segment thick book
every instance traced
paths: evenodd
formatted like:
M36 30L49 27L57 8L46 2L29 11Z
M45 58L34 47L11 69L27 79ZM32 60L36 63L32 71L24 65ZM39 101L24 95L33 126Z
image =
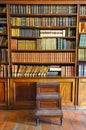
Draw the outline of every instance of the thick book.
M46 77L53 77L60 76L58 71L50 71L46 72Z

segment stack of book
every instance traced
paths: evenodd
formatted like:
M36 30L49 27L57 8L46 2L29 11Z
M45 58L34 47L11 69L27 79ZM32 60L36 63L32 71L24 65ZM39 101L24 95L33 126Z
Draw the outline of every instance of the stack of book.
M52 76L51 77L61 76L61 68L59 67L50 67L47 73L46 74L47 78L48 77Z

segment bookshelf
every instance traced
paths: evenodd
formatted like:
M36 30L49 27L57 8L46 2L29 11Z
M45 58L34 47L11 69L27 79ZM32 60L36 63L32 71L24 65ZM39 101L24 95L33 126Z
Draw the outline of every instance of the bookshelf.
M45 77L49 76L49 71L51 67L57 68L57 71L60 67L61 69L61 73L58 72L53 72L53 75L50 71L50 76L54 76L54 73L55 73L55 76L70 77L74 76L75 74L75 59L76 37L76 26L77 6L75 5L68 5L62 6L64 5L44 4L36 4L18 5L12 4L11 6L10 4L11 30L11 46L12 52L11 50L12 64L12 76L19 76L19 75L23 77ZM71 16L72 13L72 18ZM21 74L18 73L23 73Z
M60 82L62 92L63 102L63 106L65 106L67 100L68 106L73 107L74 107L75 97L74 95L75 91L75 80L74 78L76 74L75 68L76 69L75 59L76 51L76 38L77 16L77 5L72 4L72 5L68 4L64 5L59 4L48 4L50 3L44 4L31 4L29 3L24 5L22 4L10 4L8 8L9 8L9 13L10 25L9 29L11 33L10 38L10 49L11 49L10 53L11 59L10 64L12 69L11 70L11 75L12 79L11 80L12 84L15 84L13 90L17 92L14 96L18 96L16 94L22 91L18 92L17 88L24 82L29 82L29 80L32 84L34 78L34 82L43 81L47 81L47 80L55 82L55 81ZM11 95L13 101L12 105L15 107L19 107L21 100L17 105L18 99L13 98L13 92ZM67 91L64 92L65 87L69 92L68 97L66 97ZM67 80L67 78L69 83L63 82L63 80ZM32 101L34 105L34 103L35 102L30 99L31 103ZM25 80L21 82L21 78ZM70 100L70 95L72 98L72 100ZM17 86L18 84L19 81L19 86ZM63 86L64 83L64 88Z
M62 107L81 107L86 106L84 90L83 89L83 84L86 80L86 45L85 41L86 37L86 2L79 0L64 0L66 1L60 0L51 1L53 0L46 1L40 0L34 0L30 1L26 0L25 1L21 0L18 1L14 0L13 1L7 0L2 1L4 2L0 2L0 58L1 56L0 63L0 82L3 89L3 93L6 92L6 100L3 99L3 101L6 101L6 106L10 108L33 108L36 106L35 101L36 90L35 87L37 82L44 82L49 81L56 82L56 81L60 83L61 94L62 98ZM2 79L5 80L1 84ZM83 95L82 97L79 95ZM2 102L1 105L2 107Z
M1 109L3 106L4 108L7 107L7 90L8 92L7 85L8 70L8 63L9 65L8 60L8 42L7 27L7 11L6 4L0 4L0 96L1 94L0 99L0 105Z
M86 5L80 5L80 12L79 27L79 43L78 47L79 45L78 50L78 69L79 83L79 96L78 94L79 98L78 96L79 100L79 105L84 107L86 105L85 94L86 87L85 86L86 78L85 80L86 74L86 45L85 41L86 37L86 8L85 10Z
M8 64L8 49L7 34L7 22L6 9L6 5L2 4L4 5L0 6L0 77L7 77L7 73L8 73L7 71L8 69L7 70L8 66L7 68Z

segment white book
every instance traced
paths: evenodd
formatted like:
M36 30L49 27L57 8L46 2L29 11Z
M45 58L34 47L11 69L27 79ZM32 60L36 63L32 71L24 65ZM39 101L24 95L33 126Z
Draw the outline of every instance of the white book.
M50 68L50 71L61 71L61 68Z

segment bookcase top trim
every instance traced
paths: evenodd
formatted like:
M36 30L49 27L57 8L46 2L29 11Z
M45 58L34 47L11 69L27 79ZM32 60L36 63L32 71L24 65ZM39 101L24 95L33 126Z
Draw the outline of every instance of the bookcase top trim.
M0 4L86 4L86 0L2 0L4 1L0 1Z

